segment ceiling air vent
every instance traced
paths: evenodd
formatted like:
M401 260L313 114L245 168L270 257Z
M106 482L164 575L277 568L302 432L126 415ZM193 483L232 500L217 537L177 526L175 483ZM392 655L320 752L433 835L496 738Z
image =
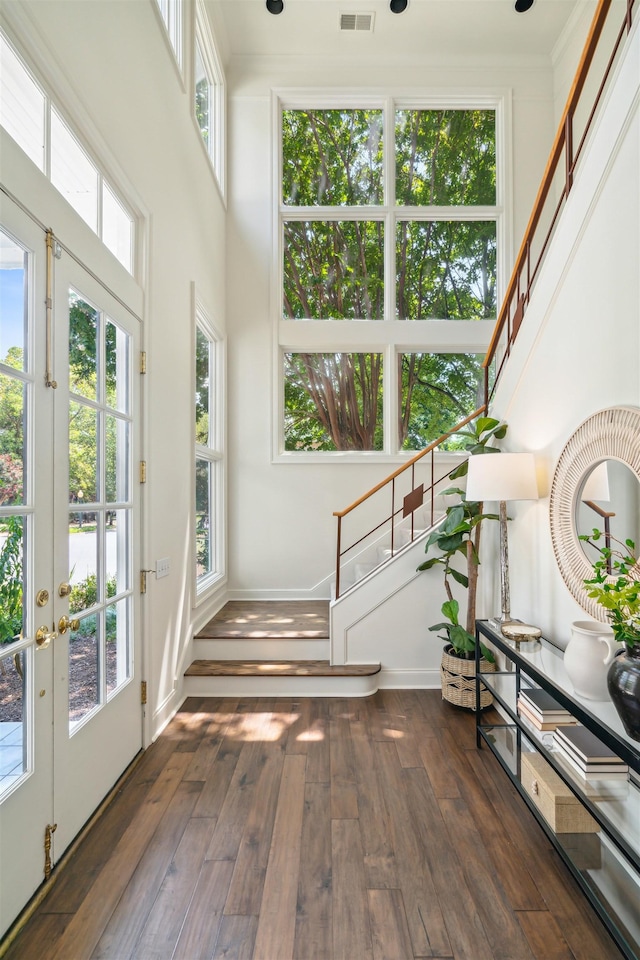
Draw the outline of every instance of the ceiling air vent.
M373 32L374 26L374 13L340 13L339 27L341 31Z

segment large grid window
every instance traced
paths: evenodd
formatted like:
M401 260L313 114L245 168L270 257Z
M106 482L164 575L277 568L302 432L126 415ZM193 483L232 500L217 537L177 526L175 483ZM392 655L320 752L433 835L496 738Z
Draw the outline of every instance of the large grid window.
M0 86L0 123L24 152L50 180L53 185L128 271L133 274L134 234L134 218L103 174L98 164L91 158L70 126L0 31L0 61L2 65L2 82Z
M221 191L224 192L225 89L224 76L204 5L199 1L196 6L194 65L194 111L195 119Z
M202 594L224 574L223 523L224 471L223 443L222 395L223 347L203 310L197 306L196 313L195 358L195 539L196 594Z
M415 106L390 99L340 108L280 104L279 274L281 278L279 316L283 387L281 392L279 446L280 452L379 451L391 454L420 448L453 426L481 402L481 360L497 315L499 248L504 238L502 186L497 158L498 101L458 105Z

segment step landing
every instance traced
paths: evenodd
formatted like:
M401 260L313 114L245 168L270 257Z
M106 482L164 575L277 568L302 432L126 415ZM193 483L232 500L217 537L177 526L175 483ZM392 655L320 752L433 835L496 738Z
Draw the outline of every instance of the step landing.
M333 665L326 660L195 660L185 672L184 691L189 696L232 696L236 695L285 696L367 696L377 692L381 664L359 664Z
M192 696L232 696L236 695L287 696L368 696L378 689L380 664L332 665L328 657L330 652L329 629L329 601L230 601L194 636L194 660L184 673L184 692Z

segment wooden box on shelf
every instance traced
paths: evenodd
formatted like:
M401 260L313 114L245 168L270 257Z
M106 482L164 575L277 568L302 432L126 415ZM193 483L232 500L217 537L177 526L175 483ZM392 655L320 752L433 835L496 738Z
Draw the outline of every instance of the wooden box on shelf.
M556 833L595 833L600 829L597 823L558 775L541 755L537 753L523 751L521 755L521 783L535 805Z

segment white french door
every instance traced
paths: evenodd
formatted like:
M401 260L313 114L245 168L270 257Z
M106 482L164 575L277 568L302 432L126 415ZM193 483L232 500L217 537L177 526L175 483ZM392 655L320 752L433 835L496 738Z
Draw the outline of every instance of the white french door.
M63 851L142 745L142 728L137 613L139 557L139 475L138 423L139 391L139 323L65 252L55 263L55 375L58 382L54 402L55 468L53 474L54 510L53 536L54 626L58 634L54 644L54 814L57 827L54 838L55 855Z
M0 933L4 932L142 745L140 682L139 601L137 585L139 530L139 323L123 304L63 250L54 263L52 290L46 287L46 256L43 232L9 201L3 199L0 226L0 515ZM49 319L45 306L48 291L53 294Z

